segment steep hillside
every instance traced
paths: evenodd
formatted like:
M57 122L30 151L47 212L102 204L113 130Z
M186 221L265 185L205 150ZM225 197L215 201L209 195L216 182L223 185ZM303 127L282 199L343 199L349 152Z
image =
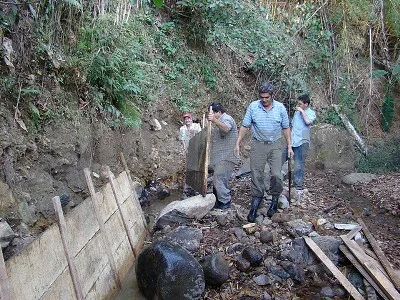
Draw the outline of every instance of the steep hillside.
M387 135L380 130L381 96L387 75L393 81L397 75L395 67L390 73L378 72L372 84L368 79L369 65L365 48L368 43L363 32L359 35L353 32L352 43L343 48L344 40L337 41L338 52L332 43L335 31L340 32L328 17L336 7L307 3L286 7L287 11L255 6L252 1L225 0L214 5L211 1L167 1L161 10L146 4L141 8L130 6L124 10L111 7L101 10L93 2L61 1L55 3L1 2L1 37L3 48L0 70L0 196L0 217L4 218L19 232L26 234L39 232L53 220L52 196L66 194L72 198L66 209L70 209L88 196L82 168L89 167L99 176L97 184L103 183L102 166L109 165L115 173L122 170L118 155L123 152L134 175L144 186L147 180L171 176L173 182L182 183L184 162L177 136L183 112L191 111L199 122L211 101L220 100L239 124L249 100L255 99L260 81L271 80L278 88L277 99L290 103L301 93L310 92L320 121L341 125L331 106L337 102L366 137ZM396 113L389 134L399 130L399 113Z

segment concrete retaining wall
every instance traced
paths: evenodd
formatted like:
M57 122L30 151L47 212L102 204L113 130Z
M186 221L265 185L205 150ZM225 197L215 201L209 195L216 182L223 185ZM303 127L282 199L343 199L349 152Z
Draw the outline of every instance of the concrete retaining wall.
M6 263L6 267L10 288L11 299L21 300L44 299L76 299L69 268L63 246L59 229L57 224L54 224L33 242L19 255L11 258ZM65 216L68 231L67 240L76 266L78 279L82 288L82 293L85 299L108 299L117 293L117 285L114 279L105 247L102 242L100 231L91 199L88 198ZM133 264L135 258L110 184L106 184L96 195L96 200L99 204L101 215L109 241L119 278L122 280ZM139 249L144 238L146 230L143 220L143 213L137 198L133 197L132 190L127 173L123 172L116 179L116 192L122 203L121 208L122 212L126 218L127 228L135 247Z

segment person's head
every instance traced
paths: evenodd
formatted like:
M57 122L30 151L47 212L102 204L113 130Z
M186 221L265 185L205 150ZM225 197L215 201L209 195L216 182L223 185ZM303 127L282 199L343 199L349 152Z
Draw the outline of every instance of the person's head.
M302 94L304 95L300 95L297 99L297 106L302 108L303 110L307 108L309 106L310 102L310 98L308 94Z
M272 84L268 83L264 83L260 86L259 91L259 98L261 102L264 107L269 107L272 103L272 98L274 91L274 87Z
M187 112L186 114L185 112L183 116L184 122L185 125L190 125L192 122L192 118L191 114Z
M210 106L211 106L212 110L218 119L224 112L225 114L225 109L221 103L217 102L213 102Z

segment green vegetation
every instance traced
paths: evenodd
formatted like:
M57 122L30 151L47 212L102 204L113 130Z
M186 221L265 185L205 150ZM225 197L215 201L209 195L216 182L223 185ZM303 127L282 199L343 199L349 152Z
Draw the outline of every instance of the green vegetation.
M281 2L264 1L209 0L97 1L62 0L64 1L28 3L26 7L10 4L0 15L2 35L10 35L17 20L28 13L35 21L34 31L27 31L24 37L26 50L32 56L21 59L19 69L25 68L44 79L49 78L75 90L84 107L93 108L113 127L128 126L140 126L141 112L160 101L169 101L182 111L202 109L210 99L236 93L229 80L231 70L222 64L219 57L230 56L241 63L247 86L257 86L261 81L270 80L277 86L280 100L295 99L298 94L319 89L323 91L326 103L318 118L338 125L338 119L329 104L337 104L361 132L368 129L358 120L369 114L372 107L381 107L382 130L388 131L391 125L395 103L391 95L398 81L398 74L395 63L399 56L400 19L399 0L373 2L366 0ZM25 95L21 105L29 109L35 124L46 112L38 106L41 95ZM19 78L16 83L30 89L37 89L37 83L28 85ZM380 98L378 92L381 83L387 86L386 96ZM244 107L246 103L232 103L231 98L229 102L239 108ZM4 82L1 89L11 91ZM379 118L370 118L370 126L377 126L371 122ZM42 82L41 93L45 89Z
M361 172L379 173L394 172L400 172L400 157L398 154L398 146L400 142L399 138L393 139L387 142L381 143L370 149L368 156L359 156L358 163L358 170Z

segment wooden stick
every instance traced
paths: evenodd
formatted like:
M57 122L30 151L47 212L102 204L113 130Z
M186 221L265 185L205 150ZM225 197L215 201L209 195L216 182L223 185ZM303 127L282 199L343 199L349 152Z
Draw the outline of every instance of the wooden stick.
M78 300L82 300L84 299L81 286L79 280L77 270L76 270L74 257L71 250L69 246L71 241L67 239L68 234L66 224L63 213L59 196L57 196L52 198L53 204L58 220L59 229L67 261L75 292L75 294Z
M91 176L90 170L87 168L85 168L84 171L85 176L87 185L91 196L91 201L96 217L97 221L99 225L100 231L99 233L103 244L105 248L106 254L107 254L111 269L111 272L115 280L118 289L122 289L122 285L120 280L115 262L113 256L112 251L111 244L107 235L107 231L106 231L104 223L101 217L100 209L100 205L97 199L96 194Z
M208 121L207 126L206 148L205 153L205 167L203 181L203 185L202 196L205 197L206 195L207 189L207 185L208 169L210 158L210 146L211 132L212 128L211 121ZM209 113L212 113L212 106L210 106L209 109Z
M11 300L9 286L9 282L7 274L2 249L0 245L0 299L3 300Z
M109 181L111 185L115 200L117 204L118 208L123 224L125 230L131 247L133 253L135 258L137 257L137 252L129 230L125 215L122 211L121 203L117 193L116 190L116 185L114 180L113 175L109 167L110 166L106 166L106 170L108 175Z
M354 299L359 300L364 300L363 296L357 290L340 271L324 253L314 241L309 237L304 237L304 239L307 244L319 258L338 280Z
M388 300L388 299L385 294L382 290L375 282L373 278L368 274L364 268L357 260L354 255L350 252L346 246L340 244L339 248L343 253L360 273L373 287L382 297L384 300Z
M354 127L348 119L346 115L340 112L339 106L335 104L331 105L333 106L338 115L341 119L345 127L349 133L355 140L357 144L360 148L365 156L366 154L367 156L367 148L364 142L357 132Z
M131 194L133 198L134 205L138 208L143 225L147 233L148 231L148 226L145 217L135 190L134 191L134 186L130 171L126 162L123 152L120 152L120 156L121 162L128 177L132 191Z
M376 265L372 258L366 255L360 247L355 241L349 239L344 235L342 235L341 238L352 253L371 276L379 286L384 292L388 298L392 300L396 300L400 299L400 295L397 291L394 286L391 282L385 275Z
M365 235L372 247L384 268L387 272L391 280L394 284L396 288L400 291L400 279L391 266L384 253L379 246L375 239L372 235L368 229L366 225L361 218L356 219L358 222L362 227Z

